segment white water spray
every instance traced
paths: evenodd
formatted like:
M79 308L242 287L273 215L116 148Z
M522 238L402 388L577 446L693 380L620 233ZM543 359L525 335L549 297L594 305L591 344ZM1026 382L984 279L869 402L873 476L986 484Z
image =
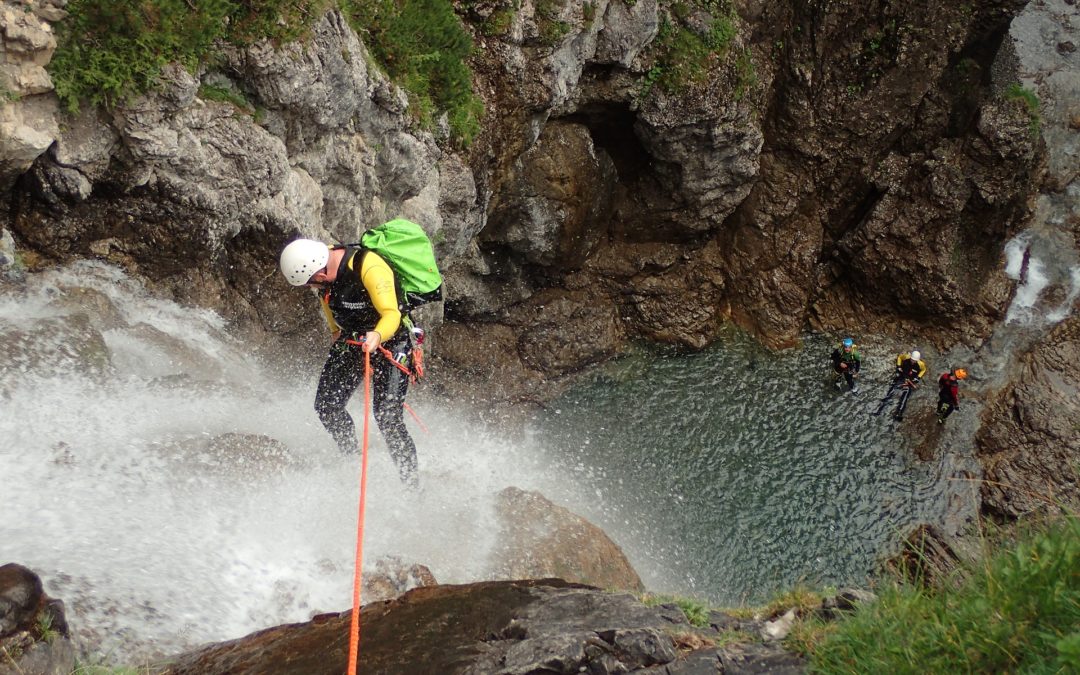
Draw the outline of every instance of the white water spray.
M311 409L318 372L300 374L291 384L274 381L226 332L219 316L154 298L115 268L87 262L35 276L20 291L0 294L0 347L5 351L0 374L0 439L0 562L19 562L42 574L47 592L66 601L70 622L83 642L122 662L168 655L204 642L231 639L268 626L307 619L316 612L346 610L351 604L360 459L340 456ZM418 497L404 491L374 425L368 484L365 563L390 555L428 566L443 584L489 578L489 553L495 532L494 497L506 485L537 490L568 507L587 502L568 478L551 474L538 447L506 444L429 401L410 396L432 435L414 429L424 489ZM207 450L217 438L242 433L240 445L288 447L283 454L238 451L226 456Z
M1061 237L1059 232L1032 229L1020 234L1008 242L1004 248L1006 276L1018 282L1012 302L1007 311L1005 324L1040 328L1060 322L1071 314L1080 295L1080 266L1077 262L1075 251L1060 241ZM1048 289L1057 287L1056 295L1049 294Z

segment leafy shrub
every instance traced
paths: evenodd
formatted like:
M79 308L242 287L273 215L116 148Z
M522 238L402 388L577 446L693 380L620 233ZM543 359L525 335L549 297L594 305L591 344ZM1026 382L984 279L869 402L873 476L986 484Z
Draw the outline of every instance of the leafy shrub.
M667 93L676 94L689 86L704 80L712 63L726 56L737 33L734 13L725 3L706 0L700 0L696 5L712 14L712 20L704 34L699 34L685 25L693 11L692 3L676 2L671 7L671 15L663 19L657 36L652 45L655 54L654 65L646 76L641 97L645 96L653 85L658 85Z
M214 41L224 36L228 18L237 7L231 0L203 0L190 4L184 0L73 0L67 7L69 15L58 27L58 47L49 68L58 97L68 110L75 112L83 99L94 105L113 105L148 90L155 85L165 64L176 61L192 71L210 50Z
M268 37L277 44L285 44L299 39L307 35L314 23L334 4L334 0L234 0L236 7L230 18L229 39L236 44L246 45Z
M423 124L432 124L435 111L446 110L453 135L468 144L478 131L482 104L472 91L471 72L465 62L472 50L472 40L465 31L448 0L342 0L343 7L353 27L362 37L374 57L386 70L389 76L405 88Z
M430 125L438 111L446 111L454 137L467 143L478 133L483 104L472 92L471 73L465 62L472 49L472 42L454 13L450 0L74 0L67 6L68 18L58 24L58 48L49 67L58 97L68 110L75 113L82 102L109 107L154 88L166 63L177 62L193 72L213 56L215 43L223 39L243 46L265 38L282 44L303 37L322 14L335 4L341 8L390 77L407 90L419 118Z

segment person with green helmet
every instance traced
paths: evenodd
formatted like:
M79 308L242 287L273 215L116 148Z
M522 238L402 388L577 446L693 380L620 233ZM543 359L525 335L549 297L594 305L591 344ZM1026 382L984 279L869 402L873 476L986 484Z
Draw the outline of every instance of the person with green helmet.
M836 384L839 389L841 379L846 380L850 393L858 393L858 386L855 381L861 367L861 356L852 338L845 337L831 355L831 359L833 370L836 375Z
M315 411L343 454L356 453L359 448L353 419L346 409L346 404L364 378L364 353L371 354L373 415L403 482L412 489L418 486L416 447L403 421L403 405L410 378L398 366L410 363L410 339L403 321L397 281L393 269L376 253L361 246L329 246L317 240L299 239L288 244L280 254L280 270L292 286L307 286L315 289L334 340L320 375L315 401ZM383 349L392 356L385 358Z

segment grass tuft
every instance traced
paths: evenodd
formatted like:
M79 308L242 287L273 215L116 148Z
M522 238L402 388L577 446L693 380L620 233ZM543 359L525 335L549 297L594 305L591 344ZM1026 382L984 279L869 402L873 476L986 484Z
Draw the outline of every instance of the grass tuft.
M831 673L874 672L1080 672L1080 518L1071 515L1046 529L1030 534L1012 548L1000 549L975 568L955 590L947 585L936 588L897 582L878 589L878 603L859 606L851 617L830 626L812 618L802 622L788 639L788 645L810 658L814 672Z
M709 608L699 601L691 598L680 597L668 595L646 594L639 598L644 605L651 607L666 604L674 604L682 610L691 625L701 628L709 626Z
M1038 136L1041 128L1040 102L1035 92L1028 89L1017 83L1013 83L1006 90L1005 97L1010 100L1018 100L1023 104L1028 113L1030 122L1029 127L1032 136Z

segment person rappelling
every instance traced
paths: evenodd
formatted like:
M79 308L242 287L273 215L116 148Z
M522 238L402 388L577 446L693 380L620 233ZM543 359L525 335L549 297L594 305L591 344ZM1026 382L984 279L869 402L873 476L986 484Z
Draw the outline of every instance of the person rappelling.
M410 378L400 367L410 363L412 347L409 332L403 321L404 298L399 296L400 286L390 265L376 252L359 245L331 247L321 241L298 239L288 244L280 254L280 269L290 285L314 288L332 335L332 344L320 375L314 406L320 420L343 454L355 454L359 448L354 421L345 406L364 378L365 353L376 356L380 353L390 356L371 359L372 377L372 408L374 417L403 483L412 488L418 487L416 447L404 423L403 406Z
M899 389L901 393L897 407L893 417L898 421L902 421L904 412L911 396L926 373L926 364L921 359L921 354L917 349L907 353L897 354L893 381L878 407L872 414L880 415L888 405L895 391Z
M850 392L855 395L859 390L856 380L861 367L861 357L857 347L852 338L846 336L832 353L830 357L835 378L835 386L840 389L842 380L846 380Z
M967 378L967 371L962 368L954 368L940 375L938 381L939 391L937 411L937 419L939 424L944 424L945 419L954 411L959 410L959 381Z

